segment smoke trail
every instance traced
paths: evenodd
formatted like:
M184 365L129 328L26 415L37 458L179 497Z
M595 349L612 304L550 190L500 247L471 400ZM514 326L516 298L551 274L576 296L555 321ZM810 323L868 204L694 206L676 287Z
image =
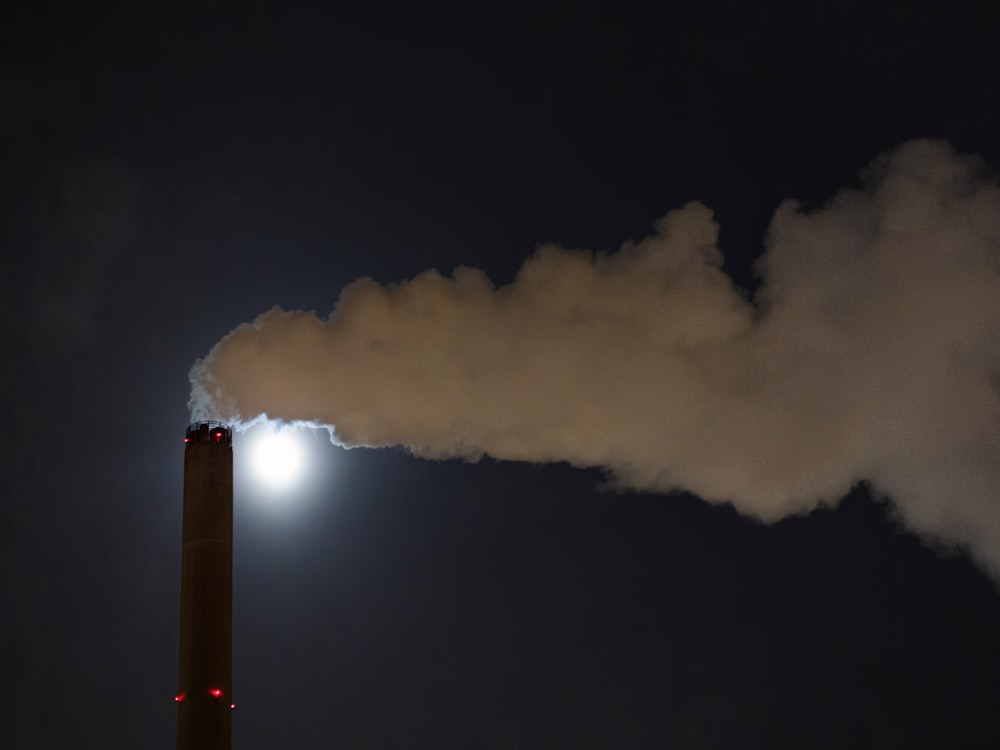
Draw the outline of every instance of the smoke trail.
M363 278L344 289L330 317L273 309L225 336L191 371L194 414L248 421L259 415L329 424L344 445L402 445L423 458L495 458L605 468L620 486L659 493L682 488L768 521L835 501L862 479L893 498L906 524L933 539L968 546L979 561L1000 577L1000 192L974 159L958 156L942 142L914 141L870 165L864 189L842 191L823 209L807 213L788 201L775 212L760 265L762 285L753 305L736 292L723 270L710 210L693 202L657 221L654 234L611 255L543 246L525 262L513 283L496 289L482 271L461 266L448 278L432 270L388 288Z

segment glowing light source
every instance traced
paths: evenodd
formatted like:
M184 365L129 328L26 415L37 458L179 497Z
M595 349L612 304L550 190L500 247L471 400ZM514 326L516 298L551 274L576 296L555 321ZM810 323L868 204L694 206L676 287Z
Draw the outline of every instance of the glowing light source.
M302 439L297 431L289 427L277 428L271 425L261 425L248 433L250 461L253 473L261 483L273 489L287 489L299 478L303 468L303 451Z
M210 695L211 695L216 698L220 698L223 694L223 690L216 688L212 688L214 689L209 690Z
M235 709L235 703L231 703L230 706L230 710Z
M185 695L184 693L180 693L174 696L175 703L176 702L182 702L184 699Z

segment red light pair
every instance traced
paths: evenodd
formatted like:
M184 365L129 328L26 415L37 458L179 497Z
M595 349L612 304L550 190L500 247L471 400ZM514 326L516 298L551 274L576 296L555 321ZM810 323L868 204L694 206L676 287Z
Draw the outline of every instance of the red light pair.
M209 694L214 698L218 698L222 697L223 693L222 689L214 688L209 690ZM185 697L185 693L180 693L174 696L175 702L182 702ZM235 708L235 704L231 704L231 708Z

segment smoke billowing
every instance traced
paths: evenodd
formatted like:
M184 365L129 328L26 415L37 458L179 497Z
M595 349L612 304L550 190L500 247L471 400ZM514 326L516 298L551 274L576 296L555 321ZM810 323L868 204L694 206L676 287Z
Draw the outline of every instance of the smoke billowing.
M513 283L497 289L479 269L460 267L449 277L432 270L388 288L363 278L344 289L330 317L273 309L225 336L192 370L192 409L196 415L248 421L258 416L323 423L346 445L402 446L425 458L479 457L604 467L620 486L658 493L683 488L713 502L729 502L748 515L771 521L839 498L862 479L892 498L908 527L940 541L967 545L975 558L1000 577L1000 192L975 159L958 156L944 142L911 141L870 166L864 189L843 191L822 209L806 213L789 201L775 212L759 267L762 284L752 304L734 289L724 271L711 210L693 202L657 220L654 234L611 255L543 246L525 262Z

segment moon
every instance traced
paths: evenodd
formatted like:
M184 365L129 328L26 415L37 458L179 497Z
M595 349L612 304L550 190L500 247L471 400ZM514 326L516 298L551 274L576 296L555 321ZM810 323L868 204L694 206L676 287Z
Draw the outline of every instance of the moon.
M269 425L261 425L247 433L250 443L248 451L251 471L257 481L274 491L288 489L300 479L304 468L304 448L301 436L292 427Z

